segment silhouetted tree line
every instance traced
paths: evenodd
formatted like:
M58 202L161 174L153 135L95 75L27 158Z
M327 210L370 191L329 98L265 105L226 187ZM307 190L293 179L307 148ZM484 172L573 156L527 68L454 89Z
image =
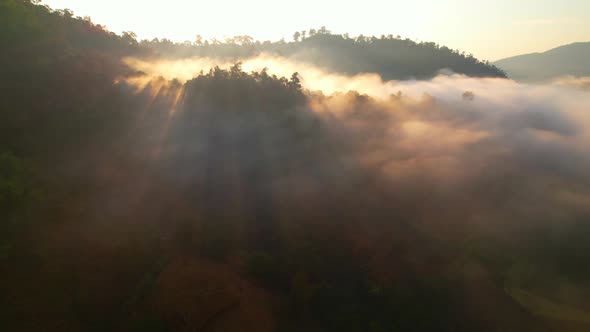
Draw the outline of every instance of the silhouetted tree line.
M298 74L294 73L290 79L273 75L269 75L265 69L260 72L246 73L241 69L241 64L238 63L227 70L216 67L212 69L206 74L198 76L187 83L186 88L189 91L202 91L208 101L214 100L220 109L226 109L234 107L241 109L248 109L253 108L271 111L285 104L300 103L304 100L304 96L302 92ZM201 104L202 100L191 100L187 102L197 105ZM264 95L259 95L259 91L265 91ZM231 81L231 86L227 86L227 81ZM228 99L228 90L232 93Z
M107 30L103 26L92 23L89 18L75 17L70 10L53 10L46 6L27 0L3 0L0 4L0 46L3 50L1 57L17 61L22 58L37 57L47 59L54 57L73 55L77 53L94 51L100 53L107 53L121 55L139 54L135 34L130 32L124 33L120 36Z
M292 42L281 40L277 42L258 41L248 36L238 36L221 41L216 39L208 41L198 35L194 42L175 43L165 39L144 40L139 43L154 50L163 56L180 57L198 56L236 60L257 55L261 53L269 53L289 57L309 62L336 72L351 74L368 73L379 73L386 80L411 78L426 79L436 76L440 70L449 69L457 73L477 77L506 77L505 73L487 61L482 61L469 54L430 42L417 42L392 35L351 37L347 34L341 35L333 34L324 27L317 29L295 33Z

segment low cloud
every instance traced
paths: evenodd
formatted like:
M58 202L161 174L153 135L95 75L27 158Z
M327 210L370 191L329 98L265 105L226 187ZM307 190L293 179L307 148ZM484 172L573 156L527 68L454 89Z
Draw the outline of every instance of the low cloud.
M158 149L173 177L180 179L179 183L205 183L212 188L227 188L217 197L231 206L239 204L237 188L260 188L258 194L271 199L279 214L297 216L307 204L328 206L339 200L374 208L370 220L379 220L394 211L396 216L434 233L527 228L554 223L565 225L590 216L590 162L590 115L587 111L590 95L557 82L549 85L527 85L504 79L473 78L452 74L439 76L429 81L384 81L376 74L350 76L334 73L306 64L266 55L242 61L244 70L253 71L268 68L270 73L287 76L296 71L301 74L308 101L295 112L278 113L291 120L287 122L255 112L246 117L237 113L214 114L190 109L181 103L175 116L170 119ZM194 58L177 62L162 61L153 63L128 59L129 64L151 75L187 80L202 70L207 71L212 65L229 66L209 59ZM195 123L218 124L214 127L197 125L187 131L187 113ZM256 174L257 184L242 176ZM213 173L207 173L211 163L218 165ZM472 92L472 98L463 98L466 91ZM242 170L230 172L229 164ZM202 174L210 174L209 179L201 178ZM259 138L252 142L252 132Z
M590 90L590 77L581 77L569 76L566 76L555 79L553 82L554 85L572 88L578 88L586 91Z

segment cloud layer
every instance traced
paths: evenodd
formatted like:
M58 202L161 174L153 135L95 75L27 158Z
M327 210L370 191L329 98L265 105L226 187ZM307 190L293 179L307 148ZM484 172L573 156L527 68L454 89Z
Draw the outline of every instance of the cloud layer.
M189 183L193 173L206 172L198 165L206 158L222 164L231 163L258 170L272 192L267 194L283 202L308 201L315 197L330 197L335 189L351 200L363 195L383 210L392 209L417 225L423 222L434 232L463 229L467 225L490 230L508 226L516 228L555 223L572 223L590 215L590 118L587 112L590 94L559 84L539 86L520 84L510 80L470 78L449 73L427 81L399 81L383 82L377 74L365 74L351 77L326 71L311 65L264 55L243 61L244 71L255 71L267 67L270 73L287 76L296 71L301 74L303 86L309 90L306 107L291 115L304 137L294 136L293 128L254 112L247 118L230 113L215 118L216 129L196 127L189 132L185 131L187 113L205 123L211 123L211 113L196 112L181 105L177 122L173 116L166 135L176 135L176 144L187 150L182 157L193 162L175 166L174 152L168 158L173 173ZM166 60L151 62L129 59L127 63L151 75L187 80L215 65L230 66L210 59L195 58L171 62ZM231 162L214 146L202 142L213 142L211 136L219 138L234 156ZM255 145L247 135L255 132L264 133ZM317 137L306 150L299 145L310 137ZM292 171L265 173L275 168ZM227 179L230 175L220 172L218 179ZM201 142L189 148L190 142ZM264 145L264 154L258 151ZM296 198L296 192L305 196ZM468 90L470 98L463 96ZM164 146L171 142L164 139Z

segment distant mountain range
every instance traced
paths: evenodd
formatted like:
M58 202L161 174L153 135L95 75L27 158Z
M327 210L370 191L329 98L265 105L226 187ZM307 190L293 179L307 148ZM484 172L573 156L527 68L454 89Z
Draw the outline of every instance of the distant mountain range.
M510 78L521 81L536 82L548 81L560 76L570 76L583 77L590 76L590 42L582 42L561 46L542 53L535 53L522 55L511 57L494 62L493 64L505 71Z

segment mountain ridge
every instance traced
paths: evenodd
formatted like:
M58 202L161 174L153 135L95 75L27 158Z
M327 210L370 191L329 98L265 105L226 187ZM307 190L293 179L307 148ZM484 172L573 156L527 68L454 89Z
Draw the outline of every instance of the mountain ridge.
M295 33L293 42L283 40L276 42L258 41L248 36L237 36L222 42L217 40L203 41L198 37L196 42L176 43L166 39L161 40L141 41L140 45L153 50L161 57L176 59L194 57L221 58L225 60L237 61L264 53L285 57L319 66L330 71L352 75L367 73L377 73L386 80L429 79L438 75L441 70L450 70L456 73L474 77L506 77L504 72L489 62L478 59L472 55L432 42L417 42L392 35L351 37L347 34L334 34L324 27L317 30L311 28L308 34L304 31Z
M539 82L548 81L561 76L578 76L576 77L590 76L590 42L577 42L564 45L545 51L519 55L506 58L493 62L493 64L502 69L507 73L510 78L517 80L532 82Z

